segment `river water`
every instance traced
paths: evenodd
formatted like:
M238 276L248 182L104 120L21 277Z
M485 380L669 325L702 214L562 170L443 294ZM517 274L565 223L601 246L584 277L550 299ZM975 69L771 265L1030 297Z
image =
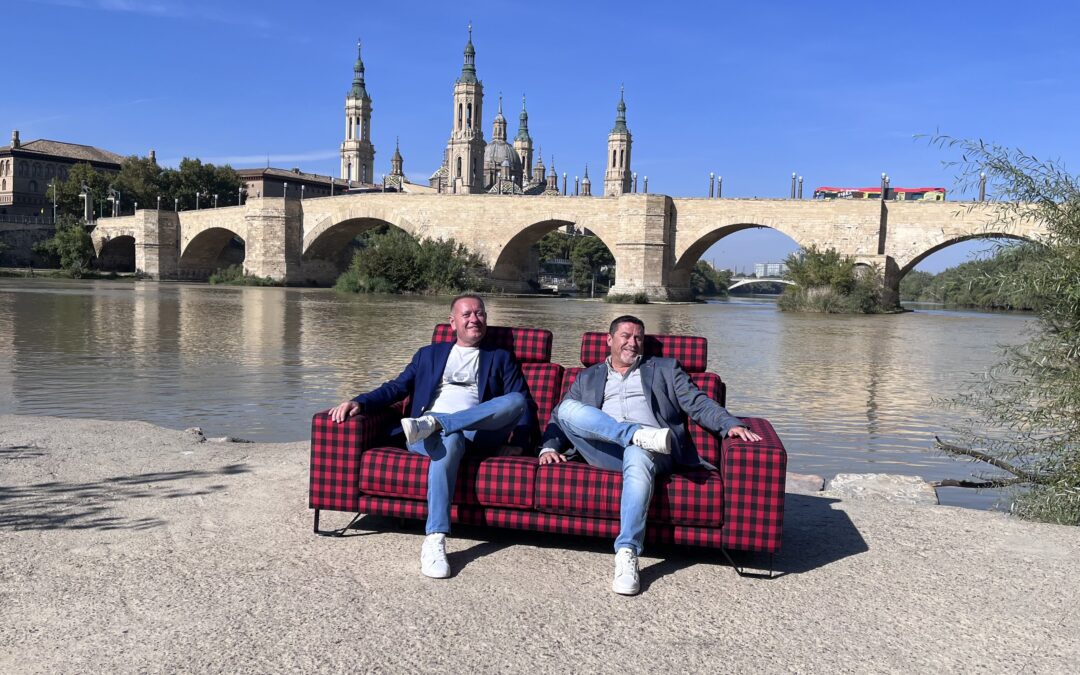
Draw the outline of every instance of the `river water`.
M261 441L298 441L307 437L311 415L395 376L448 312L445 298L389 297L343 297L327 289L238 288L174 283L0 279L0 413L146 421L173 428L202 427L208 436L234 436ZM789 453L789 470L831 477L840 472L879 472L917 474L928 480L968 477L976 466L941 456L930 449L934 434L946 434L963 411L947 410L933 400L956 394L998 358L1000 345L1022 342L1032 319L1020 314L925 310L887 317L781 314L770 299L743 299L695 305L616 305L575 300L491 298L488 303L490 324L548 327L555 333L553 361L576 366L582 331L603 330L617 314L637 313L651 332L705 335L709 340L709 365L728 385L728 407L733 414L766 417L774 424ZM989 509L999 499L995 494L942 488L942 503Z

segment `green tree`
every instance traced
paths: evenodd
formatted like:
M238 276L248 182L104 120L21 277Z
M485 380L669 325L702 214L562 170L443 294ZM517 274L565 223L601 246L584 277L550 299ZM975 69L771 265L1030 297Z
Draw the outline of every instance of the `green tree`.
M426 239L419 242L400 229L384 226L366 232L357 239L358 249L355 253L348 270L339 277L335 285L338 290L357 293L454 293L472 290L477 291L486 289L483 274L486 267L482 258L454 240L438 240Z
M213 195L218 194L218 206L235 205L238 199L238 192L241 182L236 172L228 164L220 167L199 160L184 157L181 161L177 170L168 169L163 171L160 177L161 192L163 199L163 207L177 197L179 201L179 208L183 210L194 209L198 201L199 208L209 208L213 202Z
M731 280L731 270L718 270L705 260L698 260L691 272L691 290L695 296L709 296L726 297Z
M94 248L90 237L82 223L69 215L63 215L58 221L55 234L52 238L37 243L32 247L35 252L49 257L59 263L60 267L78 278L90 269L90 265L94 257Z
M1001 472L980 475L981 480L943 483L977 487L1009 487L1022 490L1013 502L1013 510L1024 517L1080 525L1080 186L1076 177L1066 172L1058 163L1041 161L1020 151L993 144L939 137L933 142L961 153L962 159L950 165L957 170L961 189L972 190L981 172L986 174L988 191L999 202L1001 225L1034 219L1043 223L1048 233L1043 241L1020 244L1015 255L1023 257L1024 265L1005 265L996 270L993 281L1003 298L1029 298L1037 314L1037 329L1025 344L1003 350L1002 361L960 397L947 402L971 414L968 422L952 430L956 440L938 441L938 447L951 454L989 463Z
M89 163L78 163L69 170L67 180L52 182L46 192L47 200L51 202L55 191L56 197L58 220L65 216L77 219L84 219L84 203L82 195L84 191L88 192L92 200L93 213L96 214L109 195L110 174L96 171Z
M121 212L127 212L133 209L136 202L144 208L156 208L158 196L162 196L162 207L172 208L172 202L163 192L163 169L153 160L148 157L130 156L122 159L120 172L111 178L111 187L120 192Z
M573 280L580 290L590 289L590 293L595 287L601 287L605 290L610 286L611 278L611 271L614 264L614 258L604 243L597 237L589 235L574 237L570 258L573 265L572 272Z
M842 255L832 247L823 251L812 245L798 253L787 256L788 277L798 286L788 286L779 300L779 309L786 311L811 311L827 313L873 313L882 311L879 271L865 268L859 269L852 257Z

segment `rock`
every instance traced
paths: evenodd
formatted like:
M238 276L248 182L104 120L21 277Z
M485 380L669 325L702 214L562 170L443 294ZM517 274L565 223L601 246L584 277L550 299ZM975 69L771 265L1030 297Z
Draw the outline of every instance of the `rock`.
M825 491L845 499L872 499L901 504L926 505L935 505L939 503L935 488L918 476L887 474L839 474L829 481Z
M229 436L223 437L216 437L205 439L210 442L219 443L254 443L252 441L245 439Z
M185 433L191 434L197 442L204 442L207 440L201 428L197 427L190 427L192 428L185 429Z
M786 484L785 491L789 493L800 494L816 494L824 488L824 480L821 476L793 473L789 471L786 475Z

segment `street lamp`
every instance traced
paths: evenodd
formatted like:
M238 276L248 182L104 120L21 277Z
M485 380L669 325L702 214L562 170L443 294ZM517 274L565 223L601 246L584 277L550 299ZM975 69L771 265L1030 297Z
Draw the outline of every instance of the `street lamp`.
M179 198L175 196L174 201L174 212L178 212L178 206Z
M288 193L288 182L283 182L283 196L286 200L287 199Z
M803 176L799 176L798 181L798 199L803 199L803 185L804 181Z
M986 197L986 176L985 172L980 172L979 189L979 202L985 201ZM54 193L54 205L55 203L55 191ZM54 221L55 219L55 212L54 214ZM55 205L54 208L55 211Z
M200 192L197 190L195 194L195 198L196 200L195 204L196 206L196 210L200 210Z
M84 202L84 219L87 224L93 222L93 202L89 187L84 183L81 185L82 191L80 195Z
M300 198L302 202L304 199L305 191L305 187L307 187L303 184L301 184L300 189L301 193L301 197Z
M575 196L579 196L580 185L579 182L579 177L575 175L575 190L574 194Z
M213 208L217 209L218 205L218 194L215 193L213 196Z
M715 173L710 171L709 176L709 186L708 197L713 199L714 195L714 189Z
M791 178L791 182L790 199L796 199L796 182L797 176L796 172L792 172Z
M242 205L243 203L243 195L245 191L245 188L241 185L238 189L238 205Z
M638 188L637 176L636 172L632 172L633 186L633 192L637 194Z
M644 176L643 183L643 192L647 194L648 192L648 176Z
M567 173L563 171L562 177L562 181L563 183L562 188L562 194L565 196L567 193Z
M161 197L159 194L156 198L156 205L157 211L159 211L160 213L161 205Z
M722 176L718 176L716 197L721 199L722 195L722 188L723 180Z

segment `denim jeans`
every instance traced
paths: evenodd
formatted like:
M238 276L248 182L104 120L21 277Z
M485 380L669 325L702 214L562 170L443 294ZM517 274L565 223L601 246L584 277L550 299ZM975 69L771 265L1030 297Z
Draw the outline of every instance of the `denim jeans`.
M567 398L558 407L556 414L558 425L589 464L604 469L622 472L623 477L620 504L620 530L614 545L615 550L626 547L631 548L639 556L643 550L647 512L652 497L655 475L671 473L673 463L671 455L655 454L632 444L633 434L643 425L617 421L599 409Z
M425 533L449 533L451 504L460 462L470 448L497 447L505 442L526 408L526 401L523 395L515 392L491 399L466 410L453 413L426 413L437 420L441 429L427 438L407 445L409 451L430 458L428 477L428 514Z

